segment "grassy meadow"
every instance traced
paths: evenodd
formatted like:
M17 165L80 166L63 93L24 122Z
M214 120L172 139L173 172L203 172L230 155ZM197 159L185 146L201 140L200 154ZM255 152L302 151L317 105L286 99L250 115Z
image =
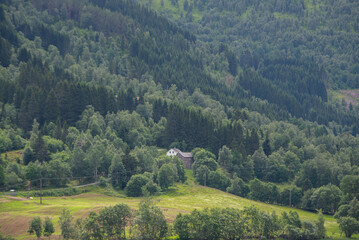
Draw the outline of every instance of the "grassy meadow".
M36 216L43 218L47 216L51 217L56 227L55 235L60 235L60 230L57 222L63 208L68 208L75 219L87 217L90 211L97 211L106 206L112 206L121 203L128 204L133 210L137 209L141 198L133 198L125 197L124 192L115 192L108 188L91 187L89 192L74 196L60 197L43 197L43 205L39 205L39 198L35 198L31 200L21 197L0 196L0 221L1 231L6 234L10 234L17 239L35 239L34 235L30 236L27 232L29 221ZM187 174L189 178L186 183L177 185L171 188L168 193L155 197L157 204L163 211L168 221L172 224L178 213L188 213L195 209L200 209L218 207L231 207L241 209L253 205L262 210L268 212L275 211L278 215L282 212L292 210L292 208L272 205L246 199L214 189L197 185L194 183L193 178L188 170ZM331 216L325 216L325 225L327 229L327 236L333 238L341 238L338 227L335 219ZM295 209L298 213L302 220L315 220L317 217L315 213ZM359 239L358 234L355 238Z

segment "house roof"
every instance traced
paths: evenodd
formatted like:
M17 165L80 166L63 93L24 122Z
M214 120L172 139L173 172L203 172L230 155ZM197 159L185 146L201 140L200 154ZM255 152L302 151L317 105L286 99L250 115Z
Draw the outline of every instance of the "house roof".
M177 153L182 155L184 157L188 158L192 158L193 156L194 155L190 152L183 152L180 150L176 148L173 148L173 150L177 152Z

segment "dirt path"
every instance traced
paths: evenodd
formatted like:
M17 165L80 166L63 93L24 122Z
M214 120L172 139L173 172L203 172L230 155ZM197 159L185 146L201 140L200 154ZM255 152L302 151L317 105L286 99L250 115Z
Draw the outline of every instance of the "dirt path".
M6 196L6 195L2 197L7 198L12 200L21 201L28 201L29 199L22 197L8 196Z

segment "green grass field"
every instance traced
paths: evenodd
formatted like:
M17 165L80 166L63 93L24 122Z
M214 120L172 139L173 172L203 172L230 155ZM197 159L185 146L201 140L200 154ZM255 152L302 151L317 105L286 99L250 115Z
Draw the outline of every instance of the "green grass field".
M123 192L109 192L110 190L96 187L92 187L90 192L74 196L66 197L43 197L43 205L39 205L39 197L32 200L20 197L0 196L0 221L1 231L6 234L10 234L18 239L34 239L34 236L30 236L27 232L29 221L36 216L43 218L47 216L51 217L56 227L56 234L60 233L57 222L63 208L68 208L76 219L86 217L90 211L99 211L102 207L123 203L128 204L133 210L137 209L141 198L126 198ZM313 220L317 219L316 214L287 207L277 206L254 201L246 199L214 189L197 185L195 184L191 175L187 172L189 179L185 184L180 184L170 189L168 193L155 197L157 204L162 210L170 224L175 219L178 213L188 213L195 209L200 209L218 207L231 207L241 209L245 207L253 205L264 211L269 212L275 211L279 215L282 211L296 210L302 220ZM332 216L325 216L325 225L327 229L327 236L333 238L341 238L336 221ZM359 235L355 237L359 240Z

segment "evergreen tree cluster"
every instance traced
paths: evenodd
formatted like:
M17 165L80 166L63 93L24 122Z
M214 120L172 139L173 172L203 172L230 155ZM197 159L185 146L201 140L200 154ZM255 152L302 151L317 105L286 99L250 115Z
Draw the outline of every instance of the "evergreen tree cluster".
M196 147L200 147L210 149L214 152L217 152L224 145L230 146L244 156L251 155L259 148L259 139L257 131L253 129L250 131L246 131L243 127L239 120L224 124L220 122L213 121L210 117L205 115L201 110L190 109L181 107L173 104L169 106L167 116L167 121L165 137L166 141L171 143L174 142L180 142L184 141L187 147L185 150L190 150Z

